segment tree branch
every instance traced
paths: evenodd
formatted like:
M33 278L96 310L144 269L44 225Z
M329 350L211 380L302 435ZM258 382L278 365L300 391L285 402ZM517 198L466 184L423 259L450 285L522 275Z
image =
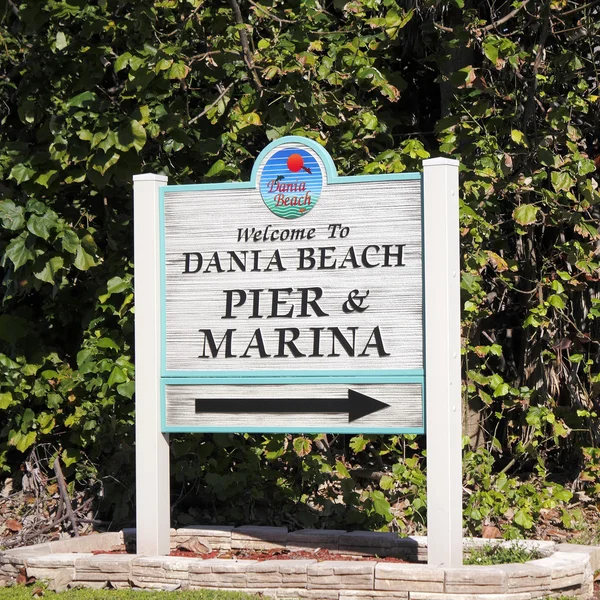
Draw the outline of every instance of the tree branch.
M550 17L547 13L544 17L541 29L539 42L535 60L532 67L531 85L532 85L524 112L523 123L525 129L532 115L534 107L534 102L537 98L536 96L537 88L537 75L543 59L546 41L550 30Z
M444 31L450 33L454 33L454 32L453 28L447 27L440 24L434 21L433 23L436 28L442 31Z
M62 471L59 458L57 456L54 461L54 468L61 497L66 511L66 515L70 520L75 537L79 537L77 518L74 513Z
M600 0L595 0L593 1L576 8L570 10L565 12L559 13L559 16L562 17L570 15L582 10L593 7L599 4L600 4Z
M479 29L480 32L486 33L494 29L503 24L515 16L519 12L526 7L530 0L524 0L523 4L520 7L516 8L503 17L498 20L487 25ZM442 31L450 33L454 33L453 28L447 27L440 24L434 21L433 23L436 28ZM600 2L600 0L595 1Z
M524 0L523 4L519 7L516 8L512 11L497 21L493 22L486 26L480 29L483 32L488 32L494 29L503 24L515 16L519 12L526 7L530 0Z
M261 91L263 87L256 71L249 45L246 27L246 25L243 19L237 0L229 0L232 7L236 23L240 26L239 31L240 41L245 62L251 74L255 84L258 90Z
M294 24L295 21L288 20L277 17L277 16L258 4L252 0L247 0L250 4L270 18L271 18L283 24Z
M18 7L14 4L12 0L7 0L7 4L10 6L11 10L15 16L19 17L20 15L20 11Z
M191 125L198 120L203 116L223 98L229 90L233 87L234 83L231 83L228 87L224 89L214 101L205 108L202 112L191 119L188 123L188 125Z

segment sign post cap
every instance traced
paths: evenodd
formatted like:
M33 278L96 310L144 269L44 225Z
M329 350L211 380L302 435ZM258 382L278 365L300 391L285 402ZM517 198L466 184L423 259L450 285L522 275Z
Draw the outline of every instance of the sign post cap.
M423 167L438 166L459 166L459 162L458 160L445 157L437 157L423 160Z
M148 173L146 174L138 174L133 176L133 182L144 181L156 181L167 184L169 178L165 175Z

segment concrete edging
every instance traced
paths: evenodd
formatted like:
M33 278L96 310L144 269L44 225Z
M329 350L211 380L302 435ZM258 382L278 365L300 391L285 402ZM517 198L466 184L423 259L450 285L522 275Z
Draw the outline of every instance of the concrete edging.
M122 548L134 542L135 530L126 530L116 533L97 534L0 552L0 578L13 579L24 567L28 577L49 580L55 589L77 586L103 587L108 583L117 588L195 589L206 588L259 592L277 600L351 600L401 599L412 600L528 600L565 595L584 599L592 597L594 572L600 569L600 547L584 546L537 541L522 541L525 545L538 548L544 557L527 563L489 566L435 567L416 562L410 564L378 561L252 560L183 558L166 556L146 557L135 554L93 554L92 551L108 551ZM346 555L394 556L415 561L426 561L426 538L421 536L402 538L390 533L307 530L292 532L280 527L253 527L196 526L171 530L171 544L173 548L196 537L214 550L287 548L293 550L324 548ZM507 543L495 540L465 539L465 549L488 543Z

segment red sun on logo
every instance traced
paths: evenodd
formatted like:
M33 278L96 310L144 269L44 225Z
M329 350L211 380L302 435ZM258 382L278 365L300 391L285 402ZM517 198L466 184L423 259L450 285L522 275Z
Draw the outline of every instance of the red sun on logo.
M297 153L292 153L289 157L287 161L287 165L288 169L292 172L296 172L300 171L303 167L304 163L303 159L301 155Z

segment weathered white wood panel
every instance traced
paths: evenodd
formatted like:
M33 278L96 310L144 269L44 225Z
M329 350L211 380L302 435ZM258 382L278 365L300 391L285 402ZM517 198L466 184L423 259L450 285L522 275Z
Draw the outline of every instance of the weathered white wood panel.
M268 210L256 189L184 191L166 191L164 203L166 307L166 369L173 374L183 371L330 370L419 369L423 367L421 207L421 185L419 180L358 182L325 185L317 205L305 216L292 220L278 218ZM238 241L239 230L264 230L267 224L271 230L314 230L313 239L298 241ZM299 249L326 247L324 267L335 264L336 268L299 270ZM301 332L295 343L302 356L293 356L277 357L280 328L298 328ZM316 316L310 308L306 317L299 317L301 292L297 288L322 288L318 305L327 316ZM209 354L201 329L212 331L217 347L228 329L232 329L232 358L224 358L225 342L215 359ZM248 297L244 305L234 309L235 318L225 319L226 290L246 290ZM369 291L365 311L345 313L342 308L352 290ZM293 307L291 318L271 317L272 299L268 289L293 288L292 294L281 293L280 313L285 314ZM396 252L396 245L403 245L403 266L386 268L383 248L387 244ZM331 327L337 327L350 343L355 336L355 356L349 356L338 341L333 353ZM387 356L380 356L373 346L360 357L375 327L379 327ZM199 253L203 260L203 268L196 273L185 273L185 253ZM366 260L375 268L353 267L350 260L340 267L350 248L354 247L359 262L367 245ZM268 357L261 358L257 349L245 351L259 327ZM247 272L241 272L235 263L230 262L228 251L247 252ZM328 226L338 223L349 228L348 236L332 238ZM264 290L259 297L259 318L250 318L254 302L249 289ZM277 249L284 270L278 271L274 262L269 272L265 270ZM320 352L314 352L314 333L310 328L320 328ZM217 272L214 263L208 265L217 251L225 272ZM250 271L253 259L252 251L258 251L258 271ZM189 271L195 269L197 258L193 255Z
M421 384L373 384L333 383L334 384L242 385L231 384L227 385L166 385L166 426L180 430L190 428L203 428L208 431L215 428L226 428L239 431L246 431L250 428L262 428L266 431L276 428L282 428L289 432L300 432L307 429L318 428L323 431L354 430L358 432L366 432L373 429L395 432L403 428L423 428L422 389ZM347 412L327 413L272 413L250 412L265 398L280 398L282 403L297 398L347 398L349 388L388 404L390 406L349 423ZM227 399L247 399L249 411L237 414L227 413L196 413L195 401L197 399L216 399L223 402Z

